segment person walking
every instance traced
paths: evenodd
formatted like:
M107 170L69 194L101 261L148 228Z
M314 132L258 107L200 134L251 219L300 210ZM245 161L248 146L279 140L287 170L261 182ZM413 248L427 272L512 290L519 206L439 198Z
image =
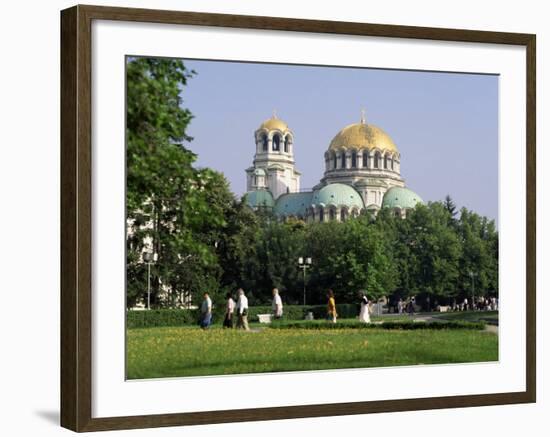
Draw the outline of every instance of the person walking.
M415 301L415 296L411 297L408 304L407 309L409 315L412 316L414 315L415 307L414 309Z
M403 301L400 297L397 303L398 314L402 314L403 312L403 308L404 306Z
M369 301L364 290L359 292L360 296L360 308L359 321L363 323L370 323L369 305Z
M247 318L248 314L248 300L242 288L239 288L237 292L238 296L236 307L238 319L237 322L237 328L243 329L247 331L249 330L248 322Z
M332 289L329 289L327 295L328 299L327 310L327 319L333 323L336 323L337 321L336 303L335 302L334 293Z
M272 303L272 308L273 314L275 319L279 319L282 317L283 313L283 304L277 288L272 289L273 298Z
M235 308L235 302L232 298L231 293L228 292L226 295L226 306L225 315L223 323L223 327L226 328L233 328L233 316Z
M201 318L200 325L202 329L207 329L211 325L212 317L212 301L207 292L205 292L203 301L201 305Z

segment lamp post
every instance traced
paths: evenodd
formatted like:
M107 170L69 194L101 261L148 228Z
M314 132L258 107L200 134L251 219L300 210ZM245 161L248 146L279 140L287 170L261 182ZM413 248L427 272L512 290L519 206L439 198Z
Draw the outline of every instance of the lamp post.
M474 279L476 275L477 277L477 273L472 271L469 271L469 276L471 277L472 283L472 309L475 310L475 286Z
M147 263L148 269L147 293L147 309L150 310L150 296L151 292L150 287L151 265L152 263L157 261L158 259L158 255L157 253L149 252L144 252L143 255L143 260Z
M303 303L304 307L306 304L306 270L311 267L312 262L312 258L310 257L306 257L304 262L304 257L299 257L298 260L298 267L302 269L303 271Z

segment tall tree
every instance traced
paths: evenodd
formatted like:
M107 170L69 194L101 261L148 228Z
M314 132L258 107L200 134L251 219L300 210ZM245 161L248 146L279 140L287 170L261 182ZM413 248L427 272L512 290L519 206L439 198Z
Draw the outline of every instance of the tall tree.
M487 296L489 294L498 295L498 236L494 223L463 207L458 224L458 233L463 243L463 251L460 261L460 270L459 287L465 295Z
M407 242L411 248L411 257L410 262L415 272L414 291L432 299L436 296L448 298L455 294L459 270L459 259L461 251L460 242L456 233L449 223L450 213L440 202L434 202L427 205L419 205L412 211L407 220L410 220L410 234Z
M158 254L158 260L153 267L153 303L161 304L158 297L161 290L172 295L186 293L189 284L182 283L191 264L207 269L215 265L215 247L202 239L196 239L197 231L207 225L224 226L223 214L216 210L212 211L209 201L209 192L216 177L211 171L200 171L192 167L196 156L183 145L191 140L186 131L192 116L191 112L183 107L182 95L187 82L193 75L180 60L144 58L130 58L127 63L127 254L127 303L130 307L145 293L144 268L142 261L142 251L151 250Z
M445 198L443 203L444 207L448 212L453 219L455 218L457 214L456 205L452 199L450 195L447 194Z

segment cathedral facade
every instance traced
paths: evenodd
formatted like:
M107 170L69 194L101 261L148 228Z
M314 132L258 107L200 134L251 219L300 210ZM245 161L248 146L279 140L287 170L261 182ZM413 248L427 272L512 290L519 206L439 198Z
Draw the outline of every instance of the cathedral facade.
M247 181L246 202L254 209L264 208L272 211L281 219L293 217L308 221L344 221L365 212L376 214L381 208L390 207L398 216L405 217L408 211L422 200L417 194L405 187L405 182L401 175L401 154L391 138L382 129L367 123L363 113L359 123L350 124L339 131L329 144L324 156L325 168L323 178L312 190L300 191L300 173L296 168L294 157L294 134L285 122L275 116L263 122L254 134L256 149L252 166L246 169Z

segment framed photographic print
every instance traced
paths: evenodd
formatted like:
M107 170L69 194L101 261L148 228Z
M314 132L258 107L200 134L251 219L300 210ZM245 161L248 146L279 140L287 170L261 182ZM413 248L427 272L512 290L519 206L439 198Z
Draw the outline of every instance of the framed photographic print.
M76 432L536 402L535 263L535 36L526 34L87 6L76 6L61 12L61 425Z

